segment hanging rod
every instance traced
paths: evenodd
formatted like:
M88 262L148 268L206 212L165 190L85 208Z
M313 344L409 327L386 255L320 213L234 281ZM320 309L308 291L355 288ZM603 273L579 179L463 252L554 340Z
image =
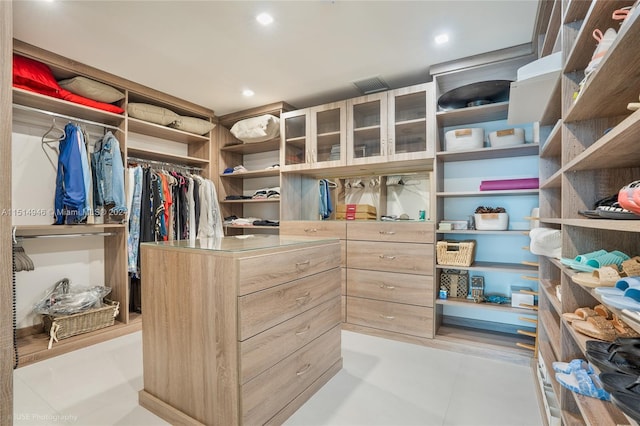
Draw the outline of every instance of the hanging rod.
M13 103L13 108L19 109L27 111L35 112L51 116L71 120L81 122L86 124L93 125L117 131L121 131L121 129L115 126L89 120L79 118L54 112L36 108L22 105Z
M53 238L62 237L67 238L76 237L99 236L112 236L117 234L111 232L104 232L100 233L91 233L69 234L59 234L37 235L32 235L16 236L17 240L23 239L46 238Z
M183 165L178 164L174 163L152 160L145 159L133 157L127 157L127 162L134 162L152 165L152 164L170 167L183 169L188 170L197 170L201 171L203 168L193 166Z

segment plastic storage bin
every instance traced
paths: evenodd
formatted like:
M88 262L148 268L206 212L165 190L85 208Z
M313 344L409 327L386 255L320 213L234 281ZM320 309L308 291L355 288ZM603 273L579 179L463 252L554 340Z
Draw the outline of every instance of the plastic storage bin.
M481 213L479 214L474 214L475 226L476 230L507 230L509 221L508 213Z
M483 148L484 142L484 128L466 128L462 129L452 130L445 133L445 151L456 151L476 149Z

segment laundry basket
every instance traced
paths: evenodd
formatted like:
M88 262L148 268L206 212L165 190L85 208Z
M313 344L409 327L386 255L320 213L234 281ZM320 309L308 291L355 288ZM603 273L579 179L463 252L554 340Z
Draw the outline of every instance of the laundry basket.
M469 266L474 262L476 240L451 241L443 240L436 243L436 257L438 265L465 266Z

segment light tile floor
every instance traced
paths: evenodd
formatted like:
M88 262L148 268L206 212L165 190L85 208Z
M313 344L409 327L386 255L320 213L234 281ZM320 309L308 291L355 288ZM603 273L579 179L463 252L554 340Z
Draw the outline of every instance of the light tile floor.
M542 424L535 394L531 368L464 354L388 340L361 334L344 331L342 349L344 368L335 376L285 423L290 426L303 425L374 425L395 426L404 425L525 426ZM14 425L133 425L167 425L164 421L137 404L137 393L143 386L141 336L139 332L18 369L14 374Z

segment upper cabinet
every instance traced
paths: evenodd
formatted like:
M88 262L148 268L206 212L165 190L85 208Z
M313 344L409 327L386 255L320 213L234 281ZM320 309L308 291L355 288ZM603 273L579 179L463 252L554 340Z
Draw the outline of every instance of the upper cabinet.
M432 83L423 84L348 100L347 163L353 165L361 165L383 163L391 161L414 160L432 158L434 150L435 127L432 123L435 112L435 101Z
M346 101L334 103L308 108L283 114L281 121L281 131L283 146L281 157L281 165L284 170L292 171L341 166L346 165L346 150L345 146L346 134Z
M394 90L372 94L339 102L288 112L282 115L281 124L282 145L281 156L282 170L286 172L316 172L322 169L334 170L343 167L375 165L377 171L382 166L386 169L414 167L425 169L425 164L421 160L433 158L436 135L435 114L435 94L432 82Z

